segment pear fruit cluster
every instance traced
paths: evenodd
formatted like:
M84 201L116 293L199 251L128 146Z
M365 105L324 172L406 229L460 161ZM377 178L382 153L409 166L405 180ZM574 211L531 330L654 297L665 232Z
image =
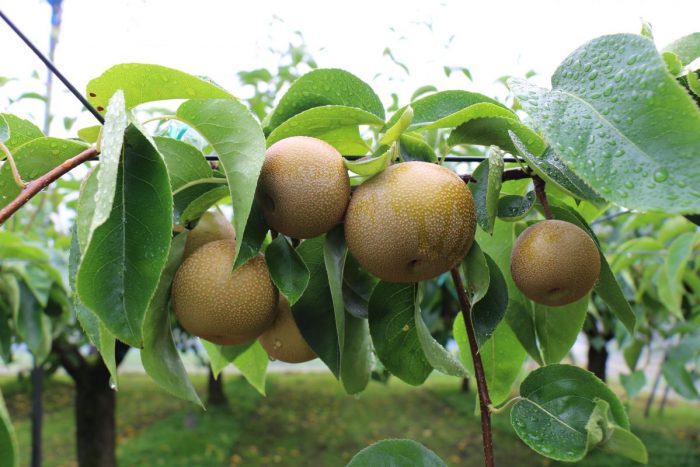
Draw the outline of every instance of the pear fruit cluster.
M558 220L545 220L528 227L517 239L512 251L511 260L511 274L516 285L525 296L537 303L554 307L570 304L586 296L594 286L600 274L600 254L594 241L587 233L574 224Z
M257 255L234 271L232 267L236 248L235 230L220 212L207 212L200 219L198 224L188 235L182 261L173 281L171 293L171 303L180 325L191 334L219 345L233 345L246 343L259 338L270 355L274 358L292 363L311 360L315 355L303 338L295 323L288 303L272 282L264 257ZM264 337L269 333L271 337Z

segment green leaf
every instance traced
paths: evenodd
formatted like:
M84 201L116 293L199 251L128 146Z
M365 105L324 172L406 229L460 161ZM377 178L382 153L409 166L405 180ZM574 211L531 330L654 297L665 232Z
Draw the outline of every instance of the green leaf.
M629 430L629 422L623 406L615 394L601 381L588 371L570 365L551 365L535 370L525 379L520 388L521 399L516 402L511 411L511 422L518 436L530 447L541 455L560 461L572 462L581 460L588 451L589 431L593 427L588 423L595 411L599 411L598 402L603 400L606 404L603 426L595 425L596 429L608 430L613 425ZM612 415L612 422L608 421L607 411Z
M479 350L491 401L494 405L498 405L510 397L512 387L519 375L527 354L508 324L504 320L498 326L491 337ZM474 374L472 358L467 336L463 315L460 313L456 318L453 325L453 335L458 345L461 359L470 373Z
M77 133L79 138L85 142L93 144L97 142L103 127L100 125L95 125L80 129Z
M664 61L668 70L672 75L677 76L682 72L683 65L679 57L675 53L671 52L662 52L662 58Z
M2 114L0 114L0 143L5 143L9 139L11 134L9 126L6 120ZM0 159L4 159L5 155L3 154Z
M411 466L434 467L446 467L447 465L432 451L421 444L411 440L405 439L391 439L377 442L365 448L356 454L347 465L347 467L373 467L377 466L390 467L407 467Z
M700 393L699 393L691 375L688 371L683 362L672 360L665 360L662 365L662 372L667 383L673 390L683 397L690 400L695 400L700 399Z
M356 394L362 392L367 386L369 382L372 370L372 359L371 344L368 321L344 312L344 343L340 366L341 380L345 390L349 394Z
M484 255L488 267L489 275L489 282L488 289L482 299L472 302L472 308L471 317L475 330L477 342L480 348L489 340L505 315L508 303L508 291L506 282L500 270L496 264L488 255Z
M546 144L538 134L525 125L511 118L503 117L479 117L462 124L453 130L448 137L447 144L451 147L464 144L488 146L493 145L512 153L516 150L510 137L510 133L515 133L534 154L540 154L546 149Z
M0 466L5 467L19 467L19 449L15 432L1 392L0 393L0 446L3 446L0 450Z
M82 143L50 137L40 137L32 140L17 148L13 155L18 171L24 180L28 181L38 178L70 158L87 149L86 145ZM3 164L0 168L0 209L6 206L21 193L21 188L16 184L9 164Z
M344 349L345 325L345 310L342 291L343 278L343 274L347 252L347 247L345 243L343 225L338 225L326 234L324 245L324 263L328 278L328 282L332 301L341 362Z
M681 60L684 65L690 64L693 61L700 56L700 32L696 32L682 37L673 42L662 49L663 52L671 52L677 55Z
M387 168L391 161L397 157L397 146L392 145L392 146L380 155L378 156L370 156L352 161L344 158L345 167L349 170L358 175L365 177L371 177L380 173Z
M600 446L602 450L623 456L634 461L644 464L648 464L648 454L645 446L640 439L627 430L616 426L610 426L607 436L607 441Z
M442 120L447 123L446 119L468 108L477 104L487 103L500 108L500 112L505 112L501 115L514 115L513 112L504 105L493 99L481 94L458 90L449 90L435 93L414 101L410 105L413 109L413 119L409 129L422 128ZM396 124L401 117L406 107L397 110L387 124L387 128Z
M599 249L601 266L599 278L594 288L595 292L603 299L610 309L611 312L620 320L630 333L634 332L636 321L636 317L623 293L621 288L605 257L603 252L600 248L599 241L590 227L580 215L573 209L567 206L551 204L550 207L556 219L563 220L575 224L589 234L595 242Z
M265 257L271 278L276 287L286 296L291 306L298 301L309 283L310 278L310 274L304 262L297 252L283 235L279 235L270 243L265 252Z
M415 301L414 312L415 325L418 339L425 355L431 366L442 373L453 376L462 377L467 377L469 374L461 361L452 354L433 338L422 317L420 305L422 299L420 291Z
M646 383L646 378L645 374L643 370L638 370L628 374L620 374L620 381L624 388L627 394L628 399L632 399L636 397L641 391Z
M565 306L551 307L534 303L534 319L537 336L543 359L545 364L557 363L567 356L576 341L577 336L581 332L587 312L589 298L588 294L581 299Z
M115 349L116 342L114 337L92 311L87 308L81 303L77 293L75 283L78 269L81 259L81 253L78 235L78 226L73 227L69 258L69 283L71 291L71 298L70 305L75 315L77 320L88 339L95 347L99 352L104 363L111 375L111 381L114 385L115 391L118 386L118 377L115 353ZM93 180L97 177L89 177Z
M373 343L377 356L387 370L405 382L416 386L422 384L431 372L432 367L424 352L418 332L416 316L417 298L417 284L409 284L391 283L380 281L373 290L369 303L369 325Z
M95 229L92 239L88 241L77 276L77 288L81 301L96 314L115 337L134 347L141 347L143 343L142 324L147 307L155 291L169 252L172 226L172 197L165 163L157 151L140 131L132 126L126 131L123 156L118 163L114 197L117 201L113 205L105 222ZM101 182L105 166L101 165L97 182ZM98 213L97 209L92 220L92 226ZM102 187L97 187L99 196ZM144 205L149 206L148 210L143 209Z
M488 233L492 233L496 216L499 196L502 185L502 176L504 168L503 152L493 147L489 153L488 159L481 162L471 176L475 179L475 183L469 183L468 186L472 193L475 202L477 213L477 220L480 227Z
M588 184L595 187L605 199L630 209L649 210L654 209L677 214L692 213L700 211L700 194L696 182L700 177L700 167L695 163L700 145L700 110L682 86L670 75L653 42L641 36L623 34L606 36L590 41L571 54L560 66L552 77L553 90L542 89L522 82L512 82L511 86L534 123L567 166ZM605 56L605 65L600 65L601 56Z
M645 343L642 341L635 339L628 346L623 349L623 355L626 363L628 367L631 371L635 370L640 356L643 349L644 349Z
M12 114L4 113L0 113L0 116L5 122L9 131L9 139L4 139L3 142L8 149L14 153L14 150L27 143L35 139L44 137L43 133L38 127L28 120L22 119ZM5 157L3 155L0 159Z
M547 148L540 157L533 155L515 133L511 132L509 134L519 155L523 157L531 169L546 182L560 189L566 193L578 199L593 200L597 202L601 201L600 196L588 185L569 169L555 153L552 148Z
M668 248L664 263L664 267L661 273L666 275L668 287L659 290L659 295L667 309L683 320L683 314L681 307L684 292L683 275L693 254L693 247L696 240L696 232L686 232L675 238Z
M404 108L398 121L393 125L384 131L384 134L378 142L381 145L390 145L402 135L411 124L414 114L413 109L410 105Z
M489 265L483 252L476 241L475 241L463 261L462 266L466 282L466 290L469 296L470 302L473 305L481 300L486 294L489 289L490 281L491 277Z
M18 281L14 274L8 273L0 273L0 357L6 365L12 361L12 355L11 348L13 333L13 328L15 321L15 317L18 316L20 303L20 293Z
M258 341L251 342L239 345L229 346L219 346L204 340L200 340L209 357L211 367L215 377L218 377L221 372L229 363L233 363L239 370L250 384L261 394L265 396L265 381L267 368L269 361L269 357Z
M400 158L404 161L413 161L413 160L429 162L436 162L437 158L435 152L431 146L423 140L423 138L416 134L402 134L399 139Z
M164 389L177 397L191 401L203 407L202 403L188 376L174 342L170 323L169 302L170 290L173 279L181 261L187 235L181 234L173 238L167 262L162 272L158 286L146 312L143 323L144 335L144 347L140 353L142 363L147 374L159 385Z
M425 94L436 92L438 92L438 90L435 86L431 85L426 85L418 88L412 95L410 99L411 102L415 101L417 98Z
M48 316L43 312L43 308L29 288L23 281L18 282L20 297L19 311L16 322L16 330L29 349L38 365L44 362L51 350L51 322Z
M325 141L333 146L342 154L364 154L369 148L360 135L358 127L362 125L382 126L385 121L372 113L358 108L336 105L329 105L308 109L291 117L279 125L269 135L267 139L268 147L278 141L293 136L311 136Z
M260 208L257 203L253 203L246 225L239 254L236 260L235 267L243 264L258 254L264 242L268 232L270 230L268 225Z
M160 137L153 137L157 148L163 157L167 168L170 179L171 187L173 191L177 190L187 184L200 179L205 179L213 177L212 170L209 164L200 150L190 144L172 138Z
M191 100L182 104L177 111L178 118L186 122L201 134L215 150L226 175L232 200L234 213L234 226L237 236L236 257L243 243L246 223L252 207L259 174L264 160L265 142L263 134L258 123L246 107L237 101L222 99L211 99L209 100Z
M127 118L124 106L124 97L122 91L117 91L110 100L105 119L101 148L99 170L97 174L97 189L94 195L94 205L90 205L91 215L91 221L85 235L85 242L82 241L82 235L79 235L83 256L85 254L96 229L104 224L110 216L112 210L117 189L117 182L122 159L124 137L127 126Z
M348 252L346 259L343 277L343 300L346 310L352 315L356 317L366 319L368 315L369 300L372 292L379 280L373 276L361 267L355 258Z
M325 236L319 236L302 242L297 251L308 268L310 275L309 284L301 297L292 307L294 319L303 337L316 354L338 378L340 374L340 355L339 340L337 334L333 304L324 258L324 252Z
M223 199L230 195L228 186L220 184L206 184L202 185L197 185L185 191L180 192L174 196L175 207L174 208L174 217L179 213L178 220L181 225L192 221L201 217L207 210ZM245 236L240 241L242 246L246 243ZM236 266L243 264L236 257Z
M128 63L113 66L87 84L87 96L90 103L100 112L104 110L108 101L117 90L124 91L126 108L130 109L140 104L148 102L171 99L216 98L234 98L227 91L212 83L180 71L159 65Z
M530 213L535 204L536 198L534 191L529 191L525 196L511 195L505 195L498 199L497 214L498 218L508 222L514 222L522 219Z
M265 129L267 134L292 117L311 108L330 105L337 105L357 108L375 115L383 121L385 117L383 104L371 87L355 76L346 71L338 69L316 69L297 79L283 96L277 106L270 115L269 122Z

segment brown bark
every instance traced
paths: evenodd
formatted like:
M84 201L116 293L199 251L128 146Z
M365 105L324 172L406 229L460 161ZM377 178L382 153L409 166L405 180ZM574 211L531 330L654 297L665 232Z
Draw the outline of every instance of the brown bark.
M215 378L213 372L210 367L209 372L207 404L214 406L223 406L227 405L228 401L223 389L223 375L221 372L218 377L219 378Z

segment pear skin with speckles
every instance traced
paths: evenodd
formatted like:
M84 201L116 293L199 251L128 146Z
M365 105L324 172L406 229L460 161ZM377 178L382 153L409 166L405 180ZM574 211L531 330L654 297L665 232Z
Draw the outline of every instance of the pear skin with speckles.
M341 222L350 198L350 186L348 173L341 155L333 146L319 139L305 136L294 136L278 141L268 148L258 181L256 200L271 228L292 238L303 239L311 238L324 234Z
M302 335L294 319L288 300L284 296L280 294L279 306L277 316L274 323L259 338L261 344L271 358L288 363L300 363L309 361L315 359L316 355L305 340Z
M390 166L381 173L362 184L354 192L345 217L345 237L349 251L366 270L383 280L390 282L415 282L431 279L455 267L468 252L473 243L476 226L476 210L471 193L464 182L451 170L432 163L412 161Z
M236 236L235 231L232 225L220 211L206 211L200 218L196 226L188 233L183 255L183 260L187 258L196 250L202 246L213 241L222 240L236 241Z
M511 274L516 285L525 296L537 303L553 307L566 305L581 299L592 289L599 277L601 267L599 250L590 235L574 224L558 220L545 220L532 225L522 232L516 241L511 254Z
M172 283L171 301L179 323L191 334L220 345L231 345L244 343L255 339L273 323L276 317L279 294L270 277L263 255L256 256L232 272L235 247L234 242L226 240L210 242L196 250L180 266Z

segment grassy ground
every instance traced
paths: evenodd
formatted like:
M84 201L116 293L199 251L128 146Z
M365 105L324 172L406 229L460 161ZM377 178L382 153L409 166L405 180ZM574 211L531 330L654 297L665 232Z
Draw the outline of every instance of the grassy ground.
M163 393L143 375L124 375L118 395L118 458L121 466L163 465L172 466L246 466L269 465L296 466L342 466L360 449L374 441L385 438L412 438L428 446L451 465L482 466L479 420L473 416L473 398L458 392L458 380L438 376L431 379L425 388L413 388L393 379L387 386L374 383L358 398L345 396L333 377L323 374L275 374L270 376L267 399L260 397L238 377L227 376L226 386L231 408L202 410ZM632 429L645 441L650 452L650 466L700 466L700 406L677 403L669 406L663 417L641 418L641 406L636 404L632 411ZM46 412L44 438L46 466L74 466L74 427L71 408L72 388L66 379L52 381L44 394ZM514 436L507 413L494 418L494 437L498 466L546 466L559 465L534 454ZM25 388L5 377L0 383L18 431L25 466L28 461L29 435L29 402ZM621 467L630 465L630 461L603 454L592 454L580 466ZM203 389L204 377L194 380L198 388Z

